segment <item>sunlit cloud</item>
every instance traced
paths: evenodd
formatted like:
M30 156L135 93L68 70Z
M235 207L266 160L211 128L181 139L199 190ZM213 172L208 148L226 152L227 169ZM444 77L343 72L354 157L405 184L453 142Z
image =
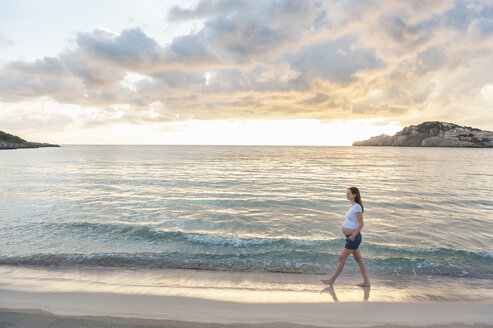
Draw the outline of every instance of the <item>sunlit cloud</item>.
M221 143L226 138L240 144L283 144L287 142L309 144L335 144L331 136L320 138L313 133L298 142L281 133L284 128L303 131L310 121L312 131L329 126L324 122L364 122L369 125L374 118L394 127L420 123L426 120L439 120L492 129L491 93L493 61L493 4L486 1L435 1L427 3L412 1L330 1L326 2L285 0L259 2L202 0L194 3L172 5L155 15L155 21L114 31L104 26L93 26L67 34L67 44L56 54L31 53L15 58L0 58L0 127L42 136L43 132L57 124L60 132L108 128L112 135L111 140L118 140L130 126L145 126L151 131L166 131L171 138L159 138L160 142L189 143L207 140L212 143ZM175 33L164 42L158 31L160 23L168 26L189 24L187 32ZM5 32L0 31L0 47L16 48L17 42ZM218 138L205 138L194 131L215 130ZM261 137L256 137L266 124L272 127ZM233 139L228 136L243 130L241 137ZM15 119L20 111L24 120ZM348 123L347 128L356 129Z

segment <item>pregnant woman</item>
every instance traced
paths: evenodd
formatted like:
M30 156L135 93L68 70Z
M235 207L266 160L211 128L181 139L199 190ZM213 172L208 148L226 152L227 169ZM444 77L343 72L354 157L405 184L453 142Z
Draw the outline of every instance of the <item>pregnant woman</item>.
M362 240L361 231L364 225L363 218L363 211L364 211L360 193L357 187L351 187L347 189L347 198L351 203L352 205L346 214L346 218L342 227L342 232L346 237L346 242L345 247L339 256L339 261L336 269L332 277L326 280L321 279L322 282L327 285L332 285L343 269L347 258L352 254L360 269L363 276L364 281L356 285L358 286L365 287L370 287L370 282L365 264L363 260L359 246Z

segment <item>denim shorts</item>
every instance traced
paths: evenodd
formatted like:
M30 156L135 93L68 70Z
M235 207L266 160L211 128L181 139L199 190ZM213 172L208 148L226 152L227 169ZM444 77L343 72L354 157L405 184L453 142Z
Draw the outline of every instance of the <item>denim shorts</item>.
M359 246L362 240L362 236L361 233L358 233L356 237L355 236L354 241L351 241L349 238L351 235L352 234L346 235L346 241L345 248L351 250L356 250Z

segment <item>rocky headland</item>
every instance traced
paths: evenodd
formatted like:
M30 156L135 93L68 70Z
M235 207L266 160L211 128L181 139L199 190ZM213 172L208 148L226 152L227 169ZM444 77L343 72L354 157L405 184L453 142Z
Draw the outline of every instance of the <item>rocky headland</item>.
M493 132L480 130L475 128L467 127L445 122L432 121L422 123L418 125L411 125L391 136L383 134L378 136L374 136L367 140L354 142L352 146L396 146L419 147L469 147L480 148L493 147Z
M50 147L60 147L59 145L55 145L46 143L29 142L16 136L0 131L0 150L7 149L31 148Z

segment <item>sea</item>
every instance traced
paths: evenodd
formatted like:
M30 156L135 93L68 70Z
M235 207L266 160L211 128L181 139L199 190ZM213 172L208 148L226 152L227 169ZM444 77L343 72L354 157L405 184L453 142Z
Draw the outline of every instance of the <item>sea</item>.
M341 229L345 214L351 204L346 198L346 189L353 185L360 189L364 206L361 251L370 276L479 279L493 288L493 149L393 147L239 146L177 146L64 145L59 148L23 149L0 151L0 267L164 269L174 269L231 272L267 272L326 275L334 271L345 242ZM357 263L348 259L342 275L360 275Z

